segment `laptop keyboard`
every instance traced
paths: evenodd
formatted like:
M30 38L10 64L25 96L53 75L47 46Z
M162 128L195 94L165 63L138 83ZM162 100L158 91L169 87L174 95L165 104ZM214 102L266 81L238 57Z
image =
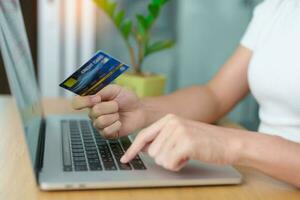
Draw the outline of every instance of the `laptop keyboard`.
M64 119L61 123L62 131L63 164L63 171L97 171L106 170L110 171L115 170L145 170L146 167L140 157L136 156L130 163L126 164L121 163L120 159L131 144L131 142L128 137L123 137L117 140L108 140L104 139L92 125L89 120L72 120L68 121Z

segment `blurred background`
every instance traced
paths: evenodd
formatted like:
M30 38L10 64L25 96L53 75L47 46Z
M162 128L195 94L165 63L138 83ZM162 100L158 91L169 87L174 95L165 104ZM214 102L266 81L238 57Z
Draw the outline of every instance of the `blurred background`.
M202 84L211 79L239 44L241 38L252 16L253 9L262 0L171 0L164 9L152 33L155 39L166 38L172 38L176 40L176 46L170 50L164 51L147 58L144 64L144 70L167 75L167 82L166 93L195 84ZM57 86L60 82L98 50L103 50L113 55L124 62L129 64L129 56L124 42L106 15L96 7L92 0L21 0L22 9L38 78L42 95L46 97L71 96ZM257 128L258 121L257 112L258 107L250 94L229 114L229 118L253 130ZM148 0L116 0L127 12L128 17L132 17L136 12L145 13ZM0 94L10 94L3 65L2 59L0 56Z

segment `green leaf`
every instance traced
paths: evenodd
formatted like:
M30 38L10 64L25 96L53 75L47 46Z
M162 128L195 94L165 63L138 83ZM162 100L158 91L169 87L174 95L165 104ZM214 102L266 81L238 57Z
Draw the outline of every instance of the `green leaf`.
M107 14L108 12L109 16L113 17L114 15L114 13L116 9L117 3L115 2L109 2L108 0Z
M148 23L148 28L150 28L154 22L155 19L152 14L150 14L146 17L147 25Z
M95 0L93 1L97 4L96 5L103 9L106 8L107 1L105 0Z
M114 18L114 21L117 27L120 27L121 24L124 19L125 14L124 10L120 10L122 11L117 12Z
M148 24L146 18L142 15L136 15L137 20L140 25L146 30L148 28Z
M150 13L154 18L158 17L160 10L160 9L159 5L155 4L149 4L148 9Z
M156 52L168 49L174 46L175 42L172 40L166 40L162 41L159 41L152 44L147 47L146 46L145 56L149 55Z
M128 38L131 32L132 28L132 22L129 20L127 20L122 23L120 28L121 32L123 35L125 39L129 39Z
M137 20L137 24L138 32L137 30L138 35L140 38L144 38L146 32L148 28L148 26L146 18L142 15L136 15Z
M125 40L127 40L131 32L132 28L132 23L130 20L124 21L125 15L124 9L118 12L116 10L117 4L116 2L112 2L108 0L94 0L94 1L98 7L102 9L111 19L114 23L121 33Z
M114 15L114 13L116 9L117 3L115 2L111 2L108 0L94 0L94 1L98 7L99 7L111 17L115 16Z
M160 6L168 2L170 0L152 0L152 4L159 5Z
M94 0L94 1L98 7L99 7L106 12L107 12L108 8L108 1L106 0Z

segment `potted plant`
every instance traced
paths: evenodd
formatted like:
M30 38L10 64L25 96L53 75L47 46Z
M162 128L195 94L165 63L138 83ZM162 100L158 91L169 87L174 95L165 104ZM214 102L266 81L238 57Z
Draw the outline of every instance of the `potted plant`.
M117 8L117 3L110 0L94 0L97 6L102 9L111 20L121 35L128 49L132 68L132 72L124 74L117 79L116 83L134 91L140 97L160 95L164 93L166 78L164 75L159 75L143 71L143 62L145 58L157 52L171 48L174 44L173 40L152 41L151 34L152 29L161 12L163 7L169 0L150 0L148 7L148 12L146 15L136 14L136 20L134 21L127 18L124 10Z

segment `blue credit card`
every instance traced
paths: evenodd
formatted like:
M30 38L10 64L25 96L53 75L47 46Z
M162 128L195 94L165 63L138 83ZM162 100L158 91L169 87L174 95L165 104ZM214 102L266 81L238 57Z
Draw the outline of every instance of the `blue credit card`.
M129 66L119 61L111 56L107 54L102 51L99 51L89 60L81 67L77 70L70 76L60 84L61 87L81 96L91 95L95 94L109 84L128 69Z

